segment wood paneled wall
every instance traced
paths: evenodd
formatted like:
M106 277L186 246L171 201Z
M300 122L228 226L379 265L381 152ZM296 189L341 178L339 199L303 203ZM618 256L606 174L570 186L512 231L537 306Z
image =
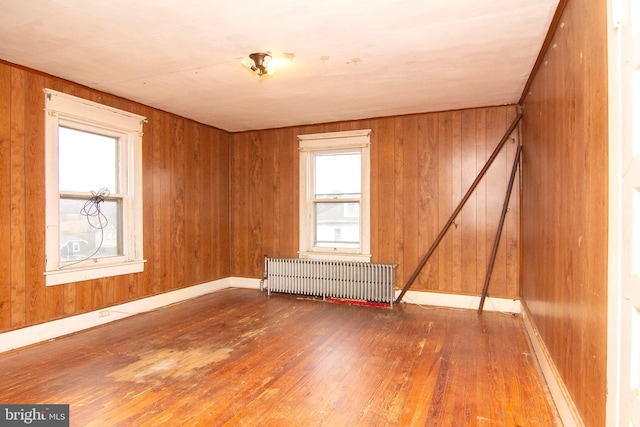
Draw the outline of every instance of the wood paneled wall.
M522 284L522 296L545 343L587 426L605 426L607 325L607 261L608 188L607 53L606 0L569 0L551 45L524 101L523 144Z
M229 133L216 129L126 100L90 90L85 87L9 64L0 62L0 260L0 332L35 324L149 296L229 276ZM143 140L144 220L144 255L147 261L143 273L49 287L44 286L44 210L45 206L44 169L44 87L51 88L148 117Z
M373 262L398 263L397 277L400 288L412 273L499 141L517 113L514 105L447 112L433 113L231 134L231 272L232 276L261 277L263 270L263 254L276 257L297 257L298 244L299 168L297 135L303 134L372 128L371 239ZM506 145L411 289L474 295L480 294L504 199L518 136L514 131L514 140ZM516 183L490 286L490 296L519 298L519 194Z

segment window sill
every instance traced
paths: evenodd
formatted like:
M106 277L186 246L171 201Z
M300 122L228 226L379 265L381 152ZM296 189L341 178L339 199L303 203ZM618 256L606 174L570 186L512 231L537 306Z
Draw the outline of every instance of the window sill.
M138 273L144 271L144 264L147 260L137 260L110 265L101 265L94 267L87 267L72 269L73 268L45 272L45 282L46 286L52 286L89 280L128 274Z
M308 259L331 260L351 261L366 262L371 262L371 254L350 254L348 253L340 254L324 252L313 252L299 251L299 259Z

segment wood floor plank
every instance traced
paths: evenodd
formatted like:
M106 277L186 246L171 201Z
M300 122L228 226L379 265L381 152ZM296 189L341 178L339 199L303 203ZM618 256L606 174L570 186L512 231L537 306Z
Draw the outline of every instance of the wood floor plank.
M335 304L283 295L270 295L247 289L229 289L41 344L0 354L0 403L69 403L71 426L243 425L260 426L302 425L357 425L548 426L559 425L530 349L520 317L497 313L423 307L404 303L391 309Z

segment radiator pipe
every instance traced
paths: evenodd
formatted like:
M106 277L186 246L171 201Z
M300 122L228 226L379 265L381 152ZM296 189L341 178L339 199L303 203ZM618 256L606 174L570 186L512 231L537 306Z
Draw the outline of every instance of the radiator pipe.
M393 304L399 304L405 294L411 286L433 253L464 205L488 170L504 145L508 141L511 134L522 118L522 113L520 108L518 114L513 121L479 173L462 199L448 220L445 224L434 242L429 249L427 253L423 258L414 272L408 280L400 293Z
M260 291L262 292L264 289L264 283L268 278L268 264L267 260L268 256L267 254L263 254L264 258L263 276L261 280L260 281Z
M482 314L484 303L487 296L489 284L498 249L499 244L508 208L509 201L520 161L522 149L522 145L519 145L516 152L512 168L509 182L498 227L488 267L478 310L478 314Z

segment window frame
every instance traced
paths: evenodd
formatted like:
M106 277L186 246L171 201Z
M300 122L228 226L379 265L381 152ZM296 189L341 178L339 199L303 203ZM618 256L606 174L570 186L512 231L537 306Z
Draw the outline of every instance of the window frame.
M370 128L362 130L298 135L299 147L300 178L299 235L299 258L350 260L370 262L371 258L370 243ZM314 188L315 182L314 159L316 155L341 154L350 152L359 152L361 156L361 193L359 202L360 208L360 246L356 248L334 247L315 246L314 205L315 207ZM338 202L350 202L349 198Z
M144 270L143 246L142 195L142 125L147 122L145 117L45 88L45 190L46 196L45 225L45 285L49 286L140 272ZM79 262L60 262L60 199L88 195L84 193L60 191L59 186L58 130L61 126L118 138L119 154L118 159L119 191L109 196L109 200L122 200L122 255L102 258L92 258Z

